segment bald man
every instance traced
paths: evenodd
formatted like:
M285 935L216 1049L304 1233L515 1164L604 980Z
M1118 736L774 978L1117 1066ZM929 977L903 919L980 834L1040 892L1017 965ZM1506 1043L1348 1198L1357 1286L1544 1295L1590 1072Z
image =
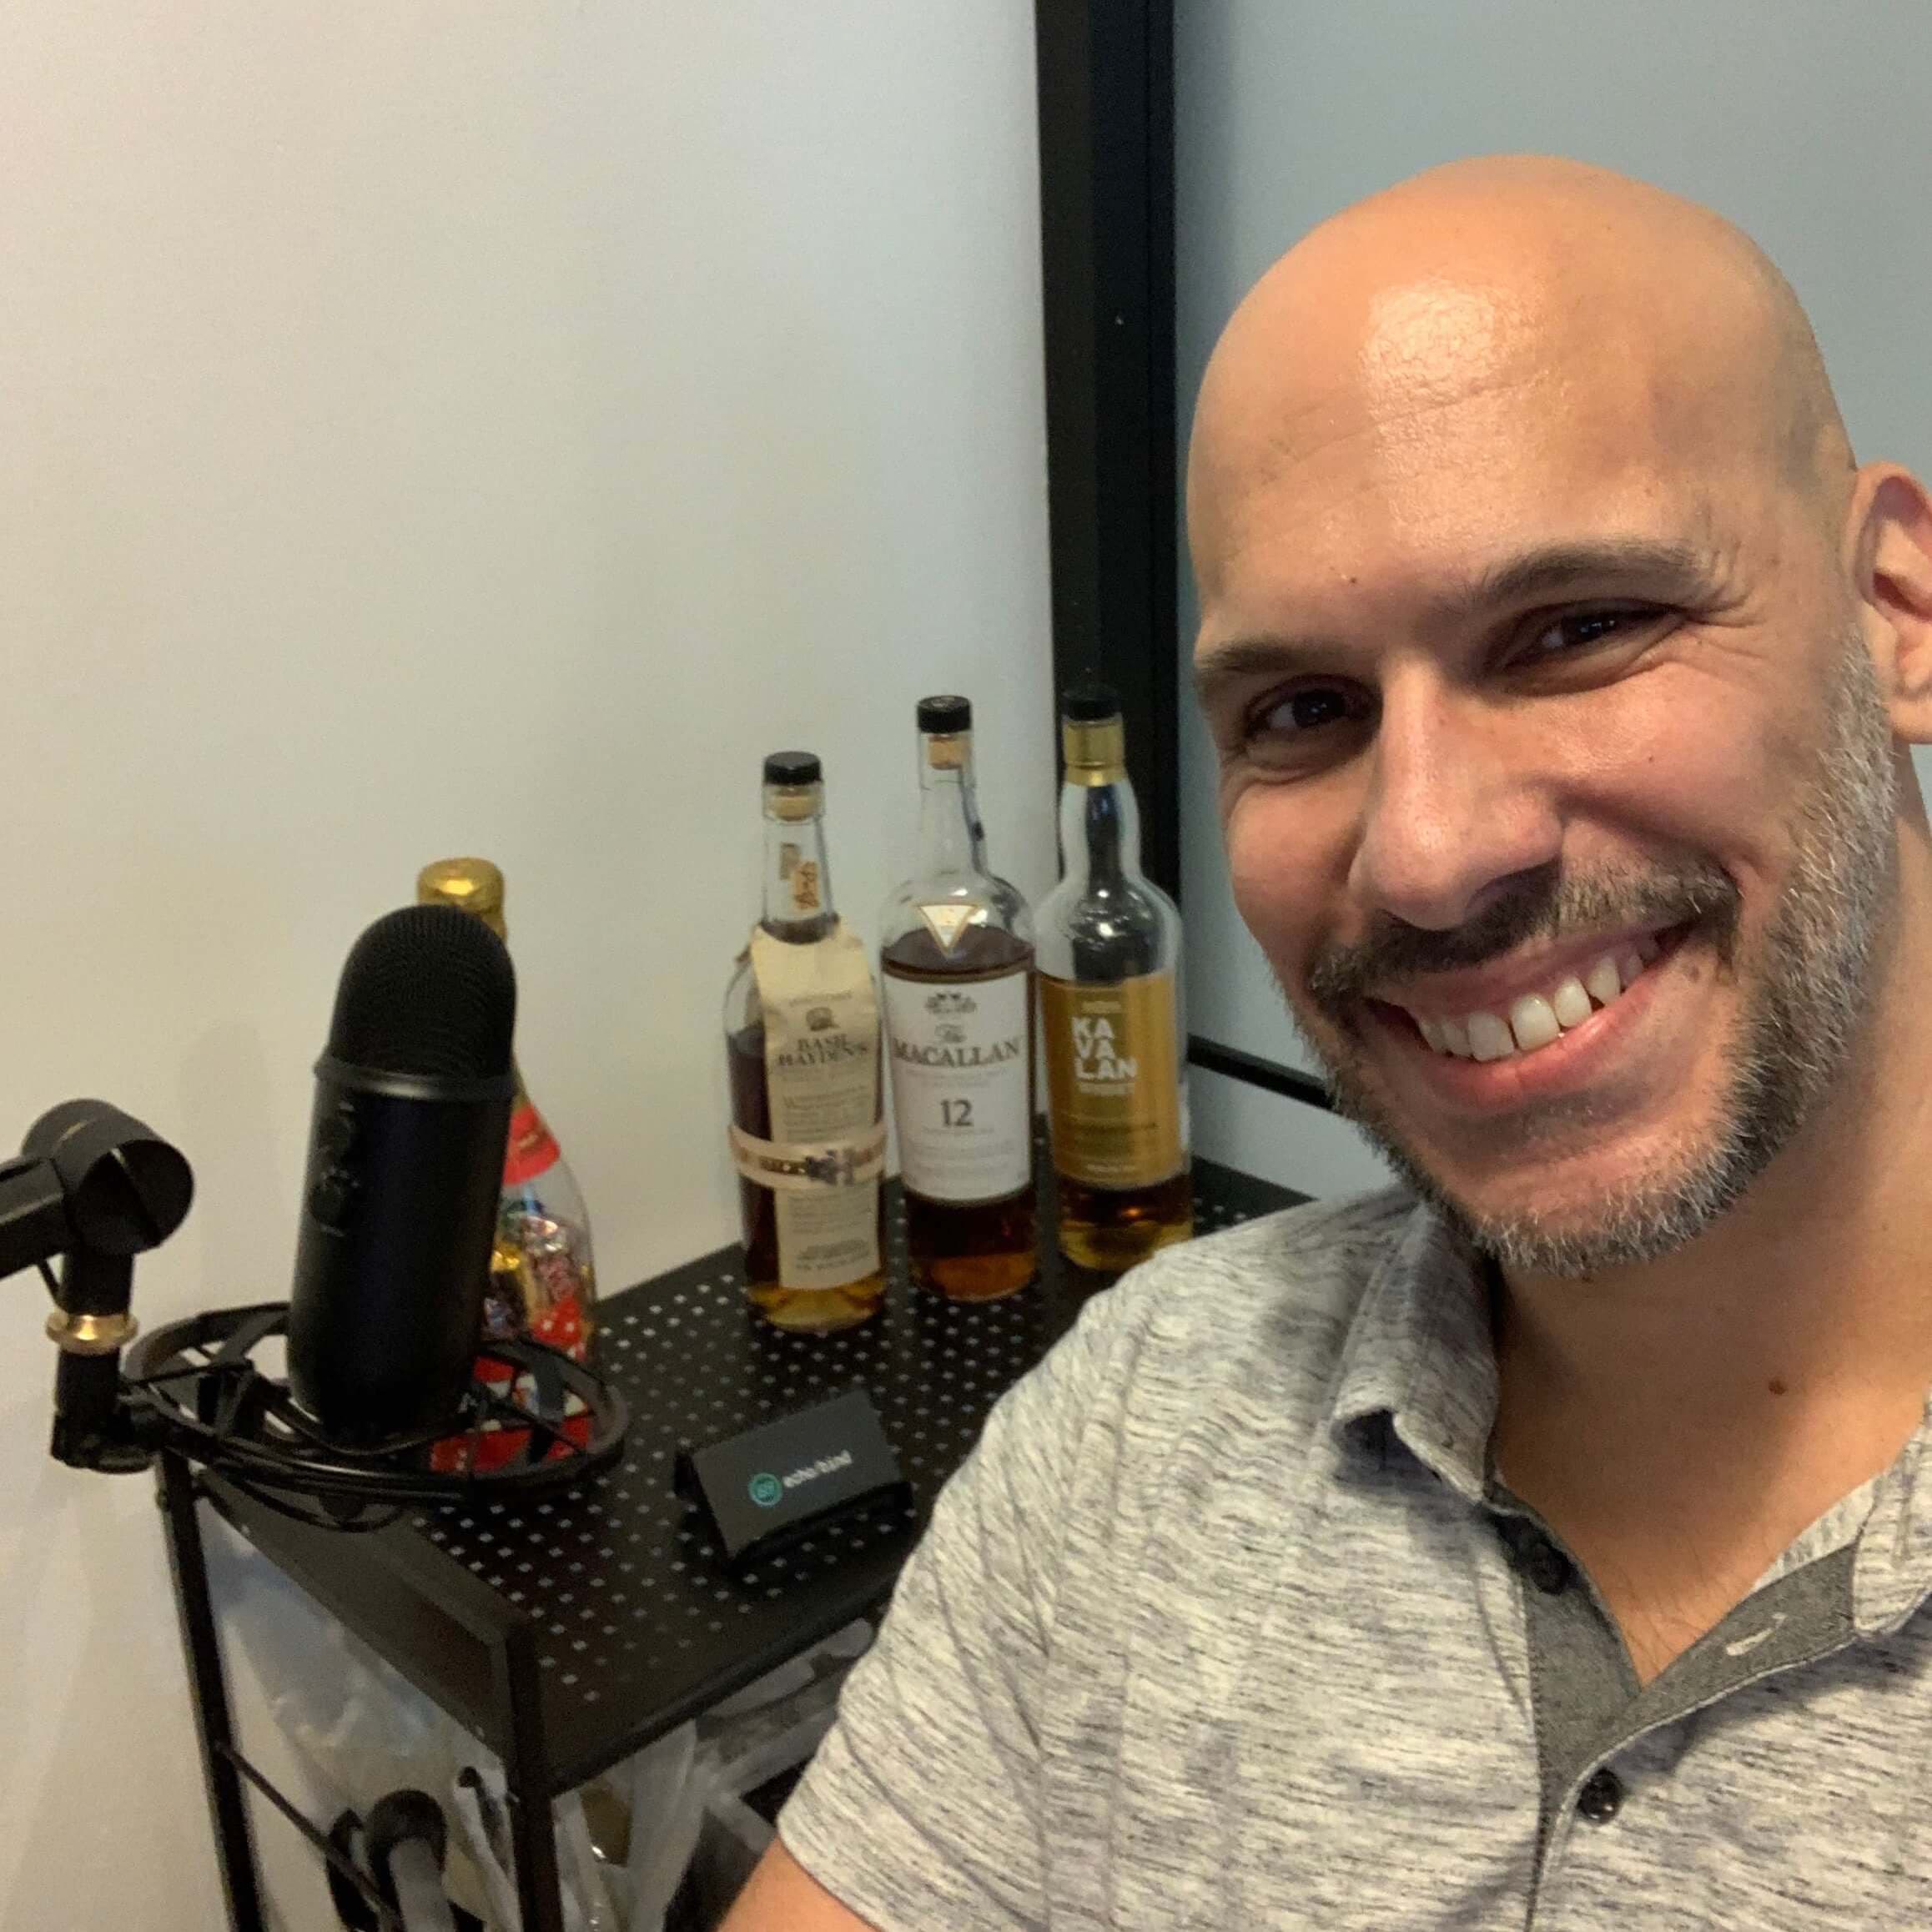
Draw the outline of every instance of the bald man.
M1406 1185L1362 1200L1316 1205L1160 1255L1092 1306L1075 1334L1003 1403L951 1488L732 1932L1203 1927L1894 1927L1932 1921L1932 843L1907 747L1932 739L1932 501L1895 465L1855 465L1810 332L1789 289L1752 244L1708 212L1573 164L1516 158L1441 169L1344 213L1306 237L1242 304L1205 379L1190 460L1188 518L1202 610L1196 679L1220 757L1220 807L1235 893L1342 1106L1381 1143Z

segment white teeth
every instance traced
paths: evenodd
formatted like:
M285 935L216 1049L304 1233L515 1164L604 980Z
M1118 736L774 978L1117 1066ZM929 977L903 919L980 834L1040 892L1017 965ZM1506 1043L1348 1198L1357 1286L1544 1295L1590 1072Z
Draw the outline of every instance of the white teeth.
M1562 1030L1551 1003L1539 995L1532 994L1519 998L1510 1009L1510 1028L1517 1047L1528 1052L1558 1039Z
M1554 992L1552 1001L1552 1009L1557 1021L1565 1029L1575 1027L1588 1018L1594 1009L1588 994L1580 979L1572 977L1562 982Z
M1565 977L1550 993L1526 994L1512 1004L1507 1020L1487 1011L1472 1013L1458 1019L1416 1017L1417 1028L1435 1052L1488 1062L1546 1046L1590 1018L1597 1007L1612 1004L1662 952L1658 940L1648 936L1598 960L1583 978Z
M1584 984L1590 994L1602 1004L1607 1005L1619 997L1623 984L1614 958L1607 956L1595 965L1585 978Z
M1486 1013L1476 1013L1468 1016L1467 1023L1469 1039L1474 1058L1480 1061L1492 1061L1509 1055L1516 1050L1516 1044L1507 1026L1494 1015Z

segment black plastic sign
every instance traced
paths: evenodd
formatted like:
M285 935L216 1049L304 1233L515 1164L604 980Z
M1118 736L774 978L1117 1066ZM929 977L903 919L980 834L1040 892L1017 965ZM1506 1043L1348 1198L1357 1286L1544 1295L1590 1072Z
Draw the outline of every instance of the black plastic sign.
M677 1490L705 1513L728 1561L742 1570L832 1518L873 1504L911 1497L868 1391L856 1388L701 1448L680 1450L675 1471Z

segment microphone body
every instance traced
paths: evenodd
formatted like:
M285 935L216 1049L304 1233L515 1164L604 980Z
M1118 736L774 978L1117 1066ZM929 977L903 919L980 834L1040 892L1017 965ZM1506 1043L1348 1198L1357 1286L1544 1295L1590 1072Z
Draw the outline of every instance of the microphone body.
M514 1086L506 1078L486 1091L435 1091L457 1084L417 1082L413 1091L385 1091L365 1071L325 1058L319 1063L289 1319L288 1360L292 1392L332 1441L366 1446L440 1430L453 1420L472 1372L495 1229Z
M510 1059L515 984L503 943L477 919L449 907L412 907L375 923L356 944L344 970L329 1049L319 1061L287 1336L290 1391L331 1444L367 1450L441 1432L455 1420L471 1376L493 1242L515 1081Z

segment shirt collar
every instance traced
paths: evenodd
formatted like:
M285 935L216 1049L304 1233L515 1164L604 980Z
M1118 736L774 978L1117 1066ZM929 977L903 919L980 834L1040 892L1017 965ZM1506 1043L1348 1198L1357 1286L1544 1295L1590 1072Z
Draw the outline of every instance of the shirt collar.
M1364 1422L1382 1416L1411 1453L1472 1504L1483 1500L1487 1480L1488 1446L1497 1408L1497 1372L1491 1334L1490 1299L1484 1264L1436 1210L1418 1205L1371 1278L1345 1345L1329 1426L1337 1441L1360 1440Z
M1345 1343L1328 1422L1332 1436L1345 1446L1362 1444L1370 1424L1381 1420L1416 1459L1472 1505L1488 1500L1490 1441L1498 1401L1487 1265L1435 1210L1417 1205L1370 1278ZM1893 1464L1866 1487L1842 1501L1760 1580L1760 1586L1794 1565L1854 1539L1858 1547L1852 1576L1853 1620L1861 1637L1880 1638L1898 1631L1932 1595L1932 1396L1920 1426Z
M1888 1636L1901 1628L1932 1593L1932 1397L1929 1399L1920 1425L1894 1462L1874 1481L1869 1512L1859 1537L1852 1582L1854 1620L1861 1637Z

